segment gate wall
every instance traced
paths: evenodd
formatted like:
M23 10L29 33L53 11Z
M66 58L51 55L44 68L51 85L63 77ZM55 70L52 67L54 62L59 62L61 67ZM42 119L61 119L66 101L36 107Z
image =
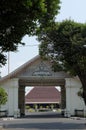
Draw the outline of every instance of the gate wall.
M10 116L15 114L13 113L19 109L21 109L21 113L24 113L24 90L25 86L32 86L37 85L42 86L40 85L49 86L62 86L62 95L65 90L66 92L66 96L65 93L62 99L62 108L65 108L66 105L66 110L70 112L71 115L75 115L74 114L75 109L84 109L85 107L85 105L82 98L78 97L77 93L80 89L82 85L81 84L80 80L76 77L71 78L68 74L62 71L58 72L53 72L51 67L51 63L48 61L41 61L43 60L39 57L41 56L36 56L36 57L27 62L14 71L8 75L0 79L0 86L2 86L7 91L8 95L8 100L6 104L7 105L2 106L2 109L8 110L8 115ZM66 99L66 104L65 101L65 97ZM66 90L64 89L65 87L66 89ZM22 87L23 85L23 89ZM21 99L21 103L20 101ZM22 106L23 104L23 108Z
M11 80L7 80L7 81L2 83L1 85L0 83L0 86L4 88L8 95L8 99L6 104L1 106L1 110L7 110L8 112L8 116L13 116L15 111L18 110L18 79L9 79Z
M71 115L75 115L75 110L85 110L85 105L83 99L84 98L79 97L78 94L77 94L81 87L82 86L80 80L76 77L72 78L66 78L66 85L65 83L66 87L66 112L67 110L70 114L71 112Z

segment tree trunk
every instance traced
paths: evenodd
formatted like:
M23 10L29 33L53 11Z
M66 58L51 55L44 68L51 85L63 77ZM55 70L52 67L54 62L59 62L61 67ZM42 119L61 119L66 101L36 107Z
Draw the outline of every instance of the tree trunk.
M80 80L82 84L83 92L83 98L86 106L86 76L85 75L83 76L79 76Z
M86 90L85 92L83 88L83 96L85 104L86 106Z

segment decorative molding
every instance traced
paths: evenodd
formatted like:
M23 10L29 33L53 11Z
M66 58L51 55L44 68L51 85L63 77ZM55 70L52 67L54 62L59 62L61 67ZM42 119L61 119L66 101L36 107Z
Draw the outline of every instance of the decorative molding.
M32 72L32 76L52 76L51 72L49 70L46 65L42 62L38 65L40 66L37 66L37 67L33 73Z

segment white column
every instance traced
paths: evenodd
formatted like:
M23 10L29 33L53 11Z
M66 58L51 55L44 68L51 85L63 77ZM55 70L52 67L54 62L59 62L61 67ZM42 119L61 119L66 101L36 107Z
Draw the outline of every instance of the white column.
M66 78L66 87L65 85L66 89L66 108L69 112L70 110L71 115L74 115L75 113L75 109L79 109L77 110L82 109L83 109L84 106L83 101L77 94L77 93L80 89L81 88L81 84L80 80L76 77L72 78Z
M17 111L18 107L18 79L13 79L11 80L12 79L8 80L4 83L2 84L3 88L5 88L6 91L8 95L8 100L6 104L6 105L3 106L3 109L7 109L8 111L8 116L13 116L14 114L15 108Z

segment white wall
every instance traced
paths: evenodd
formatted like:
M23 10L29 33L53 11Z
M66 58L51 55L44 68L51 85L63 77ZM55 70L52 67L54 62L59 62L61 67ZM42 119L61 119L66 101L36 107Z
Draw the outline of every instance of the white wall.
M81 84L80 80L76 77L72 78L66 78L66 110L70 112L72 116L73 115L75 114L75 109L80 110L84 110L85 109L85 105L82 97L81 99L77 94L77 93L80 89L82 85Z
M67 78L65 79L66 83L65 88L66 86L66 110L70 112L72 116L73 115L76 113L74 113L75 109L79 109L77 110L81 109L80 110L85 108L85 105L83 99L78 96L77 93L80 89L82 85L81 84L80 80L76 77L72 78ZM8 100L6 104L7 105L2 106L2 109L7 110L8 110L8 114L9 116L13 116L14 115L14 111L17 110L18 110L18 86L19 88L18 83L18 79L12 79L5 81L5 83L1 84L0 85L1 87L5 88L5 89L8 94Z
M4 81L6 82L0 85L0 86L4 88L6 91L8 95L8 100L6 104L1 107L2 110L8 110L8 116L13 116L14 115L14 111L18 109L18 79L11 79L13 80Z

